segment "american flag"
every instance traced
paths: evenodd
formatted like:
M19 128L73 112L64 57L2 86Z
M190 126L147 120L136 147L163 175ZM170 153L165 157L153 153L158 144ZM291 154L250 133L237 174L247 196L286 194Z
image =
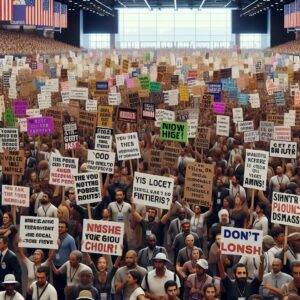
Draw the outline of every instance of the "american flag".
M60 25L62 25L59 27L63 28L67 28L67 14L68 8L67 10L67 5L62 4L61 7Z
M35 25L35 0L26 0L26 17L25 24L30 25Z
M60 28L60 16L61 4L59 2L55 2L54 0L54 27L59 28Z
M12 19L12 6L13 0L0 0L0 21L11 21Z
M52 26L53 24L53 0L43 0L42 7L42 24L40 25L48 26Z

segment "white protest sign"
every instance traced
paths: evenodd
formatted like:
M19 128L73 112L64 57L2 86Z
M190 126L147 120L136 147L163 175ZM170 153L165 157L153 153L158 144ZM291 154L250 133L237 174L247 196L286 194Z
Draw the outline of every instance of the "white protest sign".
M68 90L66 91L61 91L61 93L62 103L69 104L70 100L69 92Z
M294 113L295 111L290 110L289 113L284 113L284 124L282 124L286 127L288 127L295 126L295 122L296 114Z
M272 122L264 121L260 121L259 133L260 135L260 141L269 142L272 138L273 140L274 130L274 123Z
M259 131L257 130L253 131L244 132L244 141L245 143L258 142L259 140Z
M89 171L97 171L103 173L112 174L114 173L115 153L113 152L104 152L93 150L88 150L87 169Z
M198 119L187 119L188 127L188 138L194 138L196 137L196 133L198 125Z
M49 183L54 185L65 186L71 186L73 187L75 183L74 176L75 175L77 175L78 171L78 158L67 157L63 157L52 153L50 159L49 163L50 169L50 176Z
M88 99L87 101L86 99L86 111L91 112L97 112L97 100Z
M91 203L100 202L102 201L101 192L100 177L100 173L91 173L87 172L89 173L81 173L77 175L74 176L75 182L75 187L76 203L79 205Z
M229 136L229 128L230 118L229 116L225 116L217 115L217 123L216 134L222 136Z
M270 143L270 155L271 157L290 158L296 158L297 156L297 144L296 142L278 141L271 140Z
M54 78L52 79L46 79L45 86L49 87L52 93L53 92L59 92L59 83L58 78Z
M19 150L19 136L18 129L12 128L0 128L0 152L2 152L5 150L3 149L15 150Z
M260 101L259 94L257 93L253 94L249 94L249 103L251 104L251 108L260 108Z
M26 109L26 115L29 117L40 117L41 115L40 109Z
M117 151L118 160L126 160L137 159L141 157L139 144L137 132L135 132L131 133L119 134L115 135Z
M280 126L274 126L274 140L285 141L291 141L291 129L290 127Z
M2 185L2 205L12 205L24 207L29 207L29 199L30 191L29 187L18 186L10 185Z
M70 99L83 100L88 100L88 88L82 87L77 87L75 88L70 88L69 93L69 97Z
M221 240L220 249L222 254L234 255L249 256L249 257L258 256L262 255L263 251L262 246L263 234L262 230L245 229L230 227L226 227L222 226L221 231Z
M276 192L273 192L272 199L272 205L271 222L275 224L285 225L292 226L300 227L300 196L298 195L288 194Z
M42 93L37 95L39 109L47 109L51 107L51 94L49 93Z
M155 125L156 127L160 127L160 122L163 121L175 121L175 112L173 111L162 109L156 109L155 112Z
M174 179L170 177L159 176L137 172L135 172L134 175L133 189L132 194L134 203L136 203L147 206L151 206L160 208L165 209L169 209L171 204L173 195Z
M20 238L19 247L26 248L31 248L54 249L58 249L58 244L57 242L59 237L58 234L58 225L59 221L58 218L51 218L45 217L41 218L39 217L25 216L21 216L20 221Z
M112 146L113 133L113 129L109 128L101 127L97 127L96 131L95 140L95 150L99 150L107 152L111 152Z
M243 110L240 106L240 108L234 108L232 109L233 117L233 122L235 123L242 122L243 120Z
M245 167L244 174L244 182L243 187L256 189L265 191L266 189L267 174L269 153L265 151L258 150L254 150L246 149Z
M121 94L118 92L111 92L110 94L109 92L108 99L108 104L112 106L120 105L121 101Z
M104 221L99 221L87 219L83 220L82 245L82 252L94 253L98 253L111 255L122 256L122 250L124 231L124 223L120 222Z
M248 121L238 122L238 132L240 132L253 131L254 129L254 125L252 120L250 121Z

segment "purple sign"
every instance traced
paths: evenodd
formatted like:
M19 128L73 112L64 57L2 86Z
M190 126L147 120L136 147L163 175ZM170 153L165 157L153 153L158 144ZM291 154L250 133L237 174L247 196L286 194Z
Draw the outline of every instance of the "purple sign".
M222 114L222 116L225 112L225 103L221 102L214 102L213 109L214 113L218 114Z
M14 103L14 112L16 117L25 117L26 115L26 110L28 107L28 102L25 100L15 100Z
M27 130L28 134L32 135L37 134L52 134L54 131L54 126L53 117L37 117L35 118L28 118L27 121Z

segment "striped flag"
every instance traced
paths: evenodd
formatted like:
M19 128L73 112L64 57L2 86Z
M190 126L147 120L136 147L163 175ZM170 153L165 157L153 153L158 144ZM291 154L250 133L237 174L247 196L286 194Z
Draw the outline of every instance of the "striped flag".
M287 5L284 5L284 28L289 28L289 22L290 24L289 20L290 16L289 15L289 4L285 4Z
M59 28L60 28L60 16L61 4L58 2L54 1L54 27Z
M0 21L11 21L12 19L12 6L13 0L0 0Z
M53 20L53 0L43 0L42 5L42 16L41 25L48 26L52 26Z
M62 4L61 7L60 23L60 27L63 28L67 28L67 14L68 8L67 10L67 5Z
M295 27L296 23L296 6L295 2L291 2L290 5L290 17L291 22L290 26L293 28Z
M30 25L35 25L35 0L26 0L26 17L25 24Z
M296 27L300 27L300 0L296 0Z

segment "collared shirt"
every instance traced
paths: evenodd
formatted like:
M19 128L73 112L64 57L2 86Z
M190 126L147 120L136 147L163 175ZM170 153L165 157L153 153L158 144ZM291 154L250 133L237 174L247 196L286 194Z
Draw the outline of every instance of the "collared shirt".
M283 285L288 283L292 281L293 279L293 277L288 274L281 272L275 274L272 272L265 274L263 278L263 284L261 285L269 284L274 287L277 288L281 288ZM271 296L273 295L269 294L269 290L264 288L263 291L263 296ZM274 299L276 299L275 296Z

